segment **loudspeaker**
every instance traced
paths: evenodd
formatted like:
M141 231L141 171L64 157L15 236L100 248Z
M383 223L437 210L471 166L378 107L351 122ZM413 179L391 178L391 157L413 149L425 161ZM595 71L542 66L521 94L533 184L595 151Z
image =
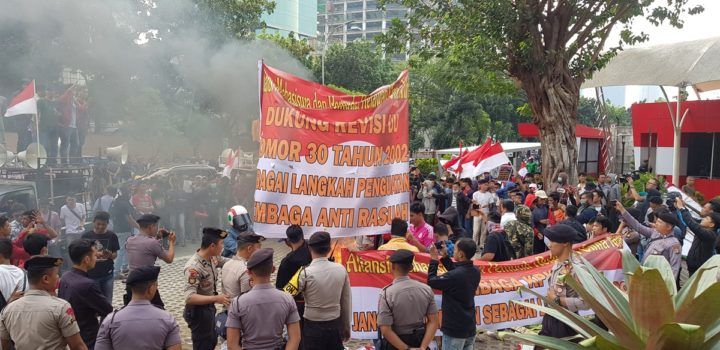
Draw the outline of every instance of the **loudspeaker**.
M27 164L30 168L37 169L38 167L38 159L40 167L45 164L47 159L47 154L45 149L43 146L36 143L31 143L25 151L19 152L16 156L17 161Z
M126 143L117 146L104 148L104 152L108 158L115 158L119 160L121 164L125 164L127 162L128 154L128 147Z

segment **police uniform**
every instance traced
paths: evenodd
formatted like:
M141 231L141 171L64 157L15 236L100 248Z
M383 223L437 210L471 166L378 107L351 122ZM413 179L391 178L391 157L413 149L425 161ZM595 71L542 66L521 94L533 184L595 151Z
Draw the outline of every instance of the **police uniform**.
M221 280L222 278L222 292L232 298L239 296L251 290L250 277L247 273L247 262L241 257L235 255L222 266ZM243 231L237 238L237 243L238 245L259 243L263 241L264 237L256 234L251 231Z
M425 320L426 316L439 313L437 307L432 290L428 285L409 278L408 276L396 277L392 284L385 287L381 292L379 298L377 322L379 326L392 326L393 330L408 347L420 347L425 334ZM414 254L408 250L397 250L389 259L391 263L413 264ZM395 349L388 341L388 349Z
M185 300L188 300L192 295L197 294L207 296L218 295L217 288L217 282L219 273L218 269L229 259L219 256L210 258L210 261L203 259L197 252L189 259L185 265L184 270L186 281L184 288L184 292ZM193 349L197 350L202 349L214 349L217 342L217 334L214 325L216 310L214 303L202 305L185 305L183 316L191 331L193 344ZM203 228L203 236L211 236L220 239L224 239L227 235L227 231L211 228Z
M342 339L344 333L350 333L351 296L349 279L346 269L341 265L330 261L326 258L315 258L311 263L299 273L298 288L304 295L305 303L303 334L303 349L308 350L319 349L324 350L343 349ZM308 241L310 248L317 247L329 247L331 240L328 232L315 232Z
M125 245L128 262L128 266L130 271L143 266L154 266L157 258L164 258L168 252L162 248L162 241L154 237L150 237L143 234L139 234L134 236L129 237ZM160 221L160 217L152 214L144 214L135 221L141 223L154 224ZM164 308L164 304L161 298L159 290L150 302L154 305ZM132 295L129 286L126 286L126 293L123 297L124 305L129 303Z
M270 283L256 285L248 292L233 300L228 313L227 327L240 329L242 336L241 348L250 350L257 349L270 349L277 350L284 349L283 329L287 325L299 322L300 318L293 297L289 294L277 289ZM264 248L253 253L246 265L251 270L255 267L272 261L274 251L270 248Z
M0 315L0 339L14 341L16 350L30 350L43 349L52 350L66 349L67 345L66 338L79 334L80 330L75 318L73 310L68 302L52 295L45 290L31 289L25 293L23 297L7 305ZM49 257L33 257L25 262L25 267L27 271L38 270L46 270L54 267L59 269L63 260L59 258Z
M665 236L661 234L656 230L640 224L626 209L622 214L622 218L630 227L634 229L641 235L651 240L645 249L642 262L643 264L649 255L660 255L666 258L670 265L676 280L679 275L681 263L681 246L679 241L672 233ZM667 223L678 226L678 221L676 216L669 212L664 212L658 215L658 218Z
M104 320L97 335L95 350L128 349L134 350L147 349L164 349L181 343L179 327L173 316L169 313L145 300L133 300L125 307L109 314ZM128 285L144 282L156 281L161 268L157 266L144 266L131 271L127 280Z
M555 292L556 296L554 302L560 304L560 298L563 298L562 306L572 312L589 309L589 307L576 291L569 286L564 280L564 276L570 274L574 276L574 269L584 268L584 263L572 252L570 258L564 261L557 261L552 268L548 280L547 286ZM569 337L578 334L575 330L548 314L545 314L542 321L542 328L539 334L557 338ZM562 224L556 224L545 229L544 234L551 242L560 243L566 243L573 242L577 235L576 231L572 227Z

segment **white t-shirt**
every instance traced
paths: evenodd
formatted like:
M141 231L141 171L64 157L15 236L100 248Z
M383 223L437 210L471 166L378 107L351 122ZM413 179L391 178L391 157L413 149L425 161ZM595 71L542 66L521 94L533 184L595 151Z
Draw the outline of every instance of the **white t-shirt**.
M13 265L0 265L0 291L7 302L14 291L25 292L28 287L27 278L25 272L21 269Z
M85 219L85 209L83 205L78 202L72 210L67 207L67 205L62 206L60 212L60 219L64 222L67 234L80 234L84 232L84 228L83 226Z
M495 202L495 196L491 192L487 191L486 192L476 191L473 195L473 200L479 205L481 209L485 214L489 214L489 206Z

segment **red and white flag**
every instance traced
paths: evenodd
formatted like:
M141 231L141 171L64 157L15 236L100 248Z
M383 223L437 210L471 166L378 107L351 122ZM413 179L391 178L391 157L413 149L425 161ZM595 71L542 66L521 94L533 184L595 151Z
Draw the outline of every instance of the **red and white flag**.
M7 117L26 114L37 114L37 99L35 95L35 81L33 80L17 95L13 97L9 104L4 116Z
M484 144L466 155L460 162L460 168L458 172L460 178L473 178L480 175L485 172L488 172L502 165L510 162L510 161L503 149L501 143L492 143L489 138Z
M478 147L471 151L466 151L465 154L458 158L457 162L451 168L447 169L460 177L458 178L463 178L467 171L471 172L474 167L474 162L478 157L482 155L487 148L491 146L491 140L488 138L484 144Z
M236 157L235 156L235 152L231 150L228 154L225 165L223 169L222 175L223 177L227 177L229 178L231 174L231 172L234 166Z
M459 144L459 155L453 158L444 164L443 163L443 168L447 170L451 169L452 168L456 168L454 167L463 156L468 152L467 148L463 150L462 144L462 140Z
M526 162L523 161L521 164L520 168L518 172L518 175L523 179L528 172Z

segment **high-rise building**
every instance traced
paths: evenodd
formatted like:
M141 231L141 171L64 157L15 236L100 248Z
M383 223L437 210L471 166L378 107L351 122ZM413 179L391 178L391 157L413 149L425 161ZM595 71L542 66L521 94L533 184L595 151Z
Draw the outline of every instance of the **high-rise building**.
M317 18L318 45L322 45L339 42L344 44L359 40L373 41L374 37L386 32L393 18L403 18L407 15L408 9L398 4L387 4L385 10L378 9L378 0L319 0ZM395 55L393 59L406 59L406 55Z
M263 14L261 18L268 25L264 32L271 33L278 33L283 36L287 36L290 33L294 33L296 37L310 39L317 37L317 22L318 0L284 0L282 1L276 1L276 5L272 14Z

